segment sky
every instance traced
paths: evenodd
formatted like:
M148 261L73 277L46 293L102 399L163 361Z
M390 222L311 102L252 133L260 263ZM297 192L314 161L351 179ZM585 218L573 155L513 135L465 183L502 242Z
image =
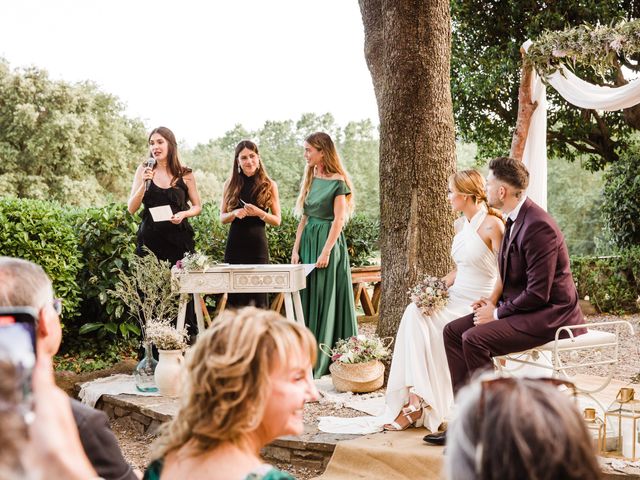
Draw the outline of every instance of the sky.
M103 90L116 96L125 104L127 116L140 118L148 129L162 125L171 128L178 138L192 146L220 136L240 123L250 130L260 128L267 120L297 120L303 112L331 113L342 127L350 121L369 119L378 124L377 108L370 75L364 57L364 33L357 0L154 0L7 0L0 2L0 56L7 60L12 68L34 66L46 69L52 79L74 82L91 80Z

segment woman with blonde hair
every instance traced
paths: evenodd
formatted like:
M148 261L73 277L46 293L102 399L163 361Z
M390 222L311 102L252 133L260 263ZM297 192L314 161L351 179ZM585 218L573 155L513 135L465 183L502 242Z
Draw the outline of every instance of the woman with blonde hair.
M296 205L296 213L301 216L292 253L292 263L315 264L316 268L307 278L307 285L301 296L305 321L319 343L332 348L338 340L348 338L357 334L357 327L352 289L350 265L346 242L343 232L344 224L354 211L353 186L329 135L322 132L316 132L306 138L304 144L305 171ZM314 369L314 377L319 378L328 372L329 358L325 355L320 355Z
M154 459L145 474L145 479L268 480L293 479L290 475L263 463L260 457L260 449L281 435L300 435L303 431L303 411L305 402L316 399L317 392L309 374L311 366L315 360L316 348L314 338L306 328L287 320L275 312L246 307L236 312L225 312L215 319L212 326L200 337L187 359L187 376L180 408L173 420L164 427L155 446Z
M363 417L348 419L331 418L320 423L320 429L325 431L349 433L369 433L381 430L403 430L411 426L424 426L432 432L436 432L441 423L446 420L453 402L453 393L443 341L443 328L447 323L472 312L472 303L480 296L500 296L497 255L503 237L504 225L498 211L488 208L483 176L475 170L464 170L454 174L449 178L448 197L452 209L463 214L454 223L455 234L450 252L456 268L443 278L448 288L449 295L446 306L426 317L413 301L406 308L397 333L386 393L386 404L384 413L377 417Z
M273 226L279 226L281 221L280 203L277 185L268 175L259 153L258 146L250 140L242 140L236 147L231 175L224 185L222 202L220 208L220 219L223 224L231 223L226 245L224 260L231 264L269 264L269 251L265 228L266 223ZM235 307L251 305L261 308L268 308L267 294L261 293L228 294L228 305Z

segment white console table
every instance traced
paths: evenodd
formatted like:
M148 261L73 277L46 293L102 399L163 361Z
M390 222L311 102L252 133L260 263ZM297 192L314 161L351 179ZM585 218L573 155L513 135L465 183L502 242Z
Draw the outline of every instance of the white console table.
M203 314L200 308L201 294L236 293L284 293L286 317L293 321L297 321L304 326L304 320L299 291L306 287L306 277L303 265L295 264L267 265L217 265L209 268L205 271L192 271L186 272L173 267L172 272L173 285L181 295L177 324L178 329L184 328L186 311L189 295L193 295L197 320L198 333L205 331Z

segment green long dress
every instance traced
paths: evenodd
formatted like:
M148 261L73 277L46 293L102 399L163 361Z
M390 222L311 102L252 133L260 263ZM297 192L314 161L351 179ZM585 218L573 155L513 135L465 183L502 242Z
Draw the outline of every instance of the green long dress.
M348 338L357 334L357 329L349 257L344 233L342 231L331 252L328 266L324 268L316 268L307 278L307 287L302 291L301 296L305 323L315 336L318 343L332 348L339 339ZM334 215L333 204L336 196L349 194L350 190L344 181L323 179L315 177L304 204L304 213L307 218L307 222L302 233L299 250L299 255L302 263L316 263L328 237ZM320 352L314 370L314 377L318 378L328 373L330 358Z

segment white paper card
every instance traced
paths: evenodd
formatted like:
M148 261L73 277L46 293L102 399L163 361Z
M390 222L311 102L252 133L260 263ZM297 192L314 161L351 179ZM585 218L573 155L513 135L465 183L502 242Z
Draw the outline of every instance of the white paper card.
M302 264L302 265L304 268L305 276L308 276L315 268L315 264Z
M173 214L170 205L163 205L161 206L149 208L149 212L150 212L154 221L155 222L168 221L172 218Z

